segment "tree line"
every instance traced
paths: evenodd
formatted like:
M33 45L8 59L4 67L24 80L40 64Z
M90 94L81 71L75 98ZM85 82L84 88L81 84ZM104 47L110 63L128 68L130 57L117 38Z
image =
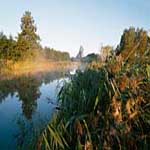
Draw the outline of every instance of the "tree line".
M144 55L145 51L150 51L150 38L149 34L146 30L138 28L130 27L129 29L125 29L122 34L120 42L115 49L114 47L113 47L109 45L102 46L99 54L92 53L87 55L88 56L83 57L83 47L81 46L78 54L75 59L74 57L73 60L79 60L83 62L90 62L88 63L95 61L101 61L103 62L108 61L111 57L115 55L119 56L121 53L122 58L127 58L128 55L128 61L130 61L130 62L137 57L139 57L142 55Z
M118 47L114 48L113 47L108 45L101 48L101 52L100 59L103 61L107 61L112 58L112 57L116 55L117 56L121 56L123 60L129 63L131 63L136 59L142 56L146 53L147 53L149 57L150 49L150 38L149 33L145 30L141 28L142 29L137 28L137 29L133 27L128 28L130 29L125 29L121 37L120 42L117 46ZM145 59L147 59L146 56Z
M40 44L40 38L38 34L37 33L37 28L35 24L34 20L31 14L31 12L27 11L26 11L21 19L21 23L20 28L21 26L21 31L16 38L14 38L10 35L9 37L7 36L2 32L0 32L0 61L7 61L12 60L10 61L28 60L32 60L37 58L40 56L41 58L45 58L49 60L55 61L59 61L70 60L70 56L68 52L64 52L58 51L54 49L46 47L44 49Z
M70 60L70 56L69 53L65 52L57 51L55 49L47 47L43 48L40 44L40 38L38 34L37 33L37 28L34 21L30 11L26 11L21 19L21 23L20 28L21 26L21 31L16 38L14 38L10 35L9 37L7 36L2 32L0 32L0 61L8 60L17 61L21 60L32 59L32 60L38 58L39 56L45 58L49 60L57 61L66 60ZM115 50L111 47L107 46L102 48L103 54L104 55L110 55L113 53L109 51L111 51L115 52L118 56L121 52L122 53L122 57L125 57L131 52L130 56L130 62L133 57L137 57L144 53L145 49L150 49L150 38L148 35L147 31L143 29L136 29L133 27L128 28L130 29L125 29L121 37L121 41L120 42ZM133 48L136 53L132 53L131 51ZM93 61L93 56L92 54L92 58L90 58L90 63L92 59ZM88 56L88 60L89 58L90 56ZM96 57L95 58L97 59L97 55Z

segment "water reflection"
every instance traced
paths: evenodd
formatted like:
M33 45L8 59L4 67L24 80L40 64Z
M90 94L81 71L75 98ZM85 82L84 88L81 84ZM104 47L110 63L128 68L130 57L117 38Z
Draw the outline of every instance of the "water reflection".
M57 93L59 92L59 87L58 85L62 86L63 82L62 81L70 74L70 70L61 71L45 73L30 74L18 77L12 77L8 79L0 79L0 136L0 149L5 150L17 150L15 149L24 150L36 150L34 143L41 130L45 127L50 120L52 114L56 106Z
M41 85L41 81L36 79L36 78L29 76L31 77L23 77L18 80L19 81L15 83L19 84L15 87L17 87L17 91L18 95L16 96L18 96L20 101L22 101L22 111L25 116L27 119L31 119L32 117L33 112L36 110L37 106L37 100L40 96L39 86Z
M59 70L59 72L41 73L40 73L33 75L26 75L19 77L18 77L11 79L1 80L0 83L0 103L3 103L9 95L12 97L16 94L16 98L17 96L20 102L21 100L22 110L22 111L24 115L28 120L31 119L33 114L37 108L37 99L40 98L41 93L39 89L44 82L45 85L55 80L61 78L65 77L68 73L69 75L69 71L65 72L65 74L62 70L61 73Z

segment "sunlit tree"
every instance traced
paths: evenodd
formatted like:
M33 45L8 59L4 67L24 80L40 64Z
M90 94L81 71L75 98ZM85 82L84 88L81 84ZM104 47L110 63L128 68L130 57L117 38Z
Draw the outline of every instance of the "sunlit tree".
M31 16L31 12L28 11L27 10L21 19L21 33L18 34L17 49L20 53L20 54L23 58L28 56L33 55L34 52L33 51L38 49L39 47L39 42L40 38L37 33L36 34L37 29L35 25L33 17Z
M148 47L148 35L146 31L142 29L139 29L135 30L135 28L131 27L129 29L125 29L123 35L122 35L120 43L117 48L117 54L121 54L124 59L127 59L131 61L132 60L136 57L138 57L144 54L144 53L147 49Z

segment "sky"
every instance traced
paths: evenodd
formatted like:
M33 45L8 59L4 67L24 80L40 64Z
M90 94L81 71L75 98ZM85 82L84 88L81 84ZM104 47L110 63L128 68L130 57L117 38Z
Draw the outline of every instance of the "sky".
M150 30L150 0L1 0L0 9L0 31L3 31L6 35L12 34L15 38L20 31L20 20L25 11L31 11L31 12L36 24L38 32L41 38L41 43L43 47L48 46L55 49L63 51L68 51L74 57L78 52L81 44L84 48L84 55L95 52L95 53L99 53L101 46L107 45L111 45L115 47L119 42L124 29L131 26L143 28L146 30Z

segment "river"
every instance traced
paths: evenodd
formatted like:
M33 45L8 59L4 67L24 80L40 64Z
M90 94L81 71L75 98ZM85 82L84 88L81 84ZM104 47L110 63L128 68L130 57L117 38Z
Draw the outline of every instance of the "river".
M60 89L63 84L67 79L70 71L61 71L45 73L40 73L32 75L27 75L11 78L13 79L0 80L0 146L1 150L17 150L21 149L26 150L33 149L32 145L35 141L37 136L39 135L41 131L49 122L56 107L57 101L57 95Z

